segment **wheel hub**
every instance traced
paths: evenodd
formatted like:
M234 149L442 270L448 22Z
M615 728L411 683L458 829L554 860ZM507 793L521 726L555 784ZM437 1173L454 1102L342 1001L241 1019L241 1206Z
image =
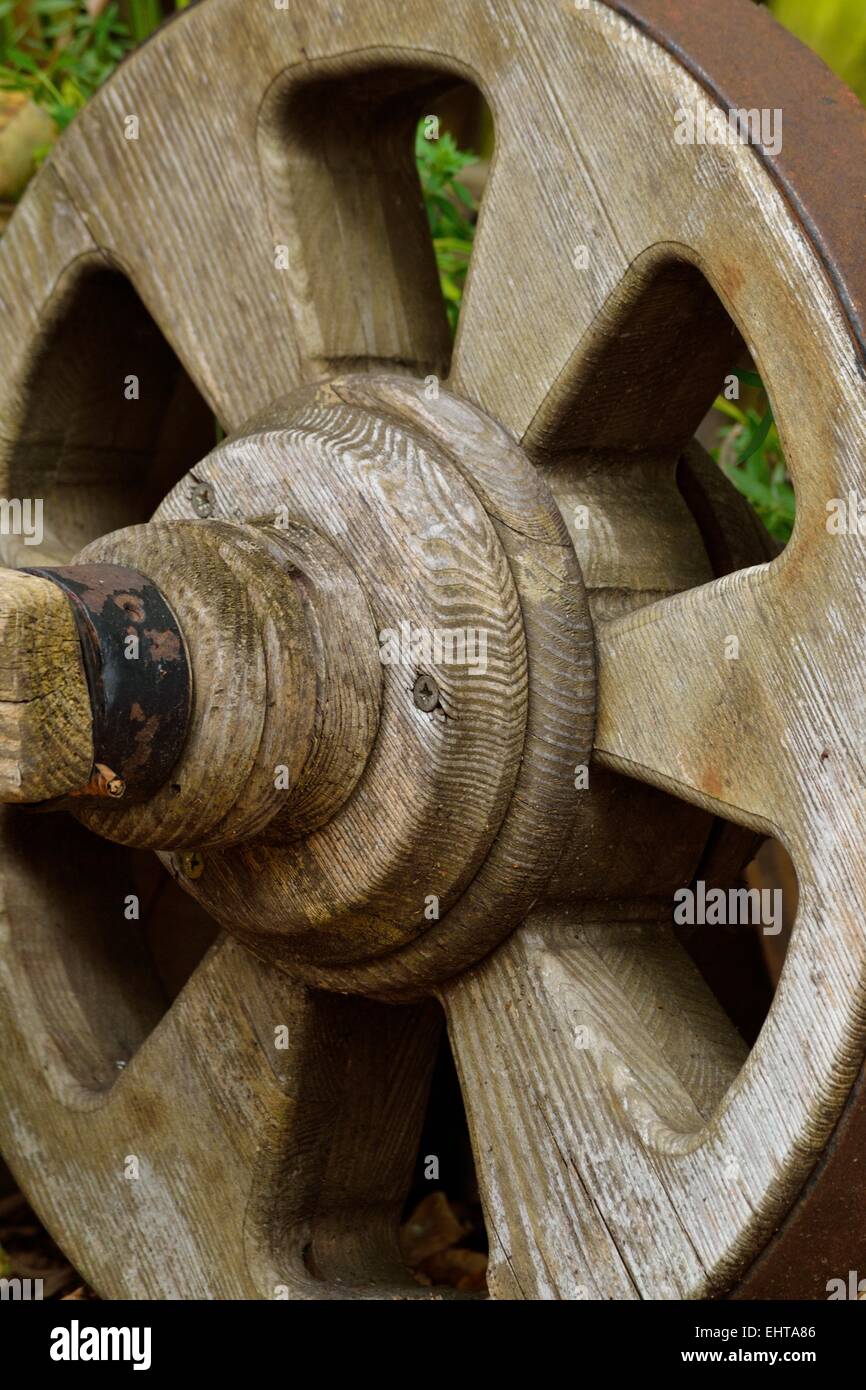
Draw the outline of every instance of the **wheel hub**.
M519 922L544 886L566 842L577 807L576 768L589 764L594 689L591 626L577 563L553 496L521 451L494 422L447 392L430 403L420 382L360 376L301 391L219 446L175 487L151 523L102 537L77 558L90 574L111 576L120 564L145 573L164 609L176 613L192 678L192 702L182 751L148 798L76 796L67 803L86 826L116 843L158 850L171 873L217 920L258 954L319 985L375 990L375 962L399 955L403 988L431 984L484 953ZM542 638L542 623L569 670L568 717L549 709L528 651ZM184 691L179 691L174 713L185 718ZM554 713L558 746L550 755Z

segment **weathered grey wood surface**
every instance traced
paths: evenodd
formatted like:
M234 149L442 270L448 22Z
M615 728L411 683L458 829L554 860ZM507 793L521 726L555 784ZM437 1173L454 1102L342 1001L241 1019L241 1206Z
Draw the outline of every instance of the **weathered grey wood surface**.
M568 858L549 901L488 961L443 990L495 1249L493 1291L500 1295L699 1296L731 1288L783 1220L820 1156L863 1061L866 1033L862 604L860 535L827 533L826 503L863 488L866 386L853 326L810 237L754 149L674 143L675 110L708 108L708 94L677 61L607 7L506 0L294 7L207 0L126 64L78 120L23 202L0 246L1 433L4 495L46 498L46 558L64 558L108 529L137 522L208 451L202 399L231 431L307 380L362 367L420 376L444 371L447 341L407 131L447 80L476 80L497 116L495 151L449 381L529 452L565 507L591 489L590 526L578 553L589 577L599 657L598 761L589 781L624 809L599 840L622 885L611 902L596 882L570 882ZM147 968L116 956L123 896L100 857L96 901L87 882L57 895L50 844L9 812L4 819L1 1144L35 1203L85 1274L105 1293L298 1294L370 1291L369 1271L390 1268L390 1236L430 1061L419 1016L381 1013L382 1005L319 1000L223 942L168 1012L140 986ZM697 872L715 814L786 841L802 890L799 916L772 1011L749 1059L660 925L677 853L682 882ZM701 291L703 275L729 311L767 384L797 490L797 530L783 556L719 578L686 520L675 469L734 339ZM299 1262L312 1212L344 1191L376 1217L375 1257L351 1220L330 1219L324 1282L307 1282ZM658 813L663 836L628 841L632 825ZM141 411L123 401L126 371L142 376ZM167 437L161 424L181 401L187 431ZM142 1181L123 1178L124 1154L143 1155ZM274 1058L273 1028L289 1023L290 1051ZM335 1027L339 1085L323 1063ZM88 1002L105 993L115 1006L95 1021ZM629 326L645 349L618 354ZM356 1098L377 1097L366 1130ZM139 119L138 140L124 138L127 116ZM136 1053L115 1080L112 1059ZM498 790L484 813L506 814Z
M75 623L61 590L47 581L12 570L0 574L0 799L6 802L36 802L64 794L85 784L90 774L93 756L91 708Z

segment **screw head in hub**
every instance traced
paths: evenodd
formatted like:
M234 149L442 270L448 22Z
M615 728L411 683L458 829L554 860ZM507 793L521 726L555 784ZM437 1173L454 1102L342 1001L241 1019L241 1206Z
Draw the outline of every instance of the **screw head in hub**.
M193 508L198 516L202 518L207 518L213 515L215 500L213 490L210 484L206 482L198 482L192 490L191 497Z
M203 855L198 851L187 851L175 856L175 862L181 874L189 880L198 880L204 872L205 863Z
M413 687L413 699L416 706L423 711L429 713L435 709L440 701L440 695L437 683L431 676L423 673L417 677Z

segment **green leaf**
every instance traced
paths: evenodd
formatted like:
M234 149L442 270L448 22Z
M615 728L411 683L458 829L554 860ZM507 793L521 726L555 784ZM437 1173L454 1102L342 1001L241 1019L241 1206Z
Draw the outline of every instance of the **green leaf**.
M780 22L816 52L838 76L854 90L862 101L866 101L866 8L861 0L772 0L770 8Z
M746 415L727 398L721 396L716 399L713 407L715 410L731 419L736 423L742 426L746 426L748 422Z
M475 201L469 189L456 178L452 184L452 190L457 196L474 215L476 208Z
M772 410L768 409L748 443L744 451L738 458L738 463L742 465L756 455L763 445L773 424L773 417Z
M764 389L762 380L758 373L750 370L735 368L733 374L742 384L758 388L762 390Z

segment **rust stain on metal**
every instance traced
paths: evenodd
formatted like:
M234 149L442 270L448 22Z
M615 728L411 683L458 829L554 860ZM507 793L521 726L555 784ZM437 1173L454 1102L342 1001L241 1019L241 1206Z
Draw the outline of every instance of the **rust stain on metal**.
M186 735L191 704L191 675L181 630L163 594L145 575L118 565L96 564L29 570L57 584L67 596L75 618L90 695L93 720L94 766L90 781L75 795L106 797L127 801L148 799L167 780L181 752Z
M160 731L162 722L158 715L151 715L148 719L140 709L137 716L130 712L131 721L144 725L135 732L135 751L128 757L125 765L127 774L134 777L141 769L146 768L152 756L152 746Z
M133 623L142 624L145 620L145 612L140 595L125 593L112 595L112 601L128 615Z
M145 634L149 639L154 657L161 661L176 661L180 659L183 655L179 632L167 629L160 632L152 630L146 630Z

